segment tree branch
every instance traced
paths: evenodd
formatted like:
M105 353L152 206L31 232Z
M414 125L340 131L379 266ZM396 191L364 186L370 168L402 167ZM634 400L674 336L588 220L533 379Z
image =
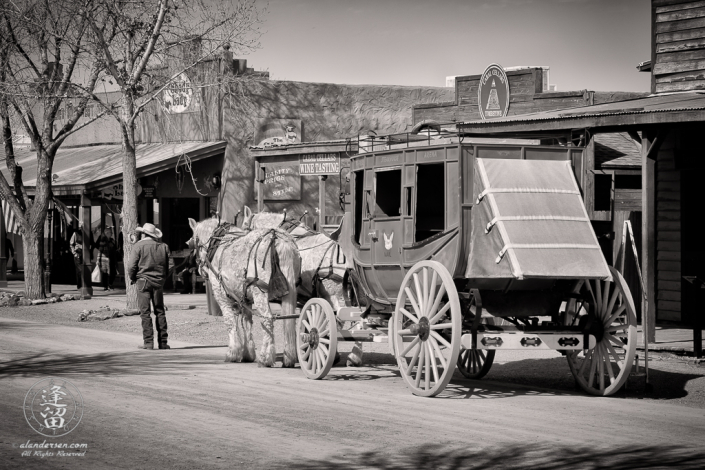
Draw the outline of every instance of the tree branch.
M153 51L157 41L161 33L161 30L168 8L167 9L168 0L160 0L160 9L157 16L157 20L154 27L147 47L137 68L133 70L130 79L131 86L139 81L142 73L151 57Z

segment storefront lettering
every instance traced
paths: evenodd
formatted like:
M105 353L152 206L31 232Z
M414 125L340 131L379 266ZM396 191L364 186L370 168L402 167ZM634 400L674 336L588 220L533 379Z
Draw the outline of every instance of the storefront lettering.
M330 175L339 174L340 170L340 156L336 153L329 153L327 154L318 154L302 155L300 159L300 175Z
M296 200L300 199L301 187L301 178L296 166L283 166L265 165L265 175L262 187L263 189L263 198L266 200Z

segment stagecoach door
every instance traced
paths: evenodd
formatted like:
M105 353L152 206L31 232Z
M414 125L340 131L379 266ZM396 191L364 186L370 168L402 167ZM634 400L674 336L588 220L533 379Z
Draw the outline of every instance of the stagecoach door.
M402 268L402 250L403 236L402 213L402 167L377 169L374 174L374 209L370 223L371 259L373 267L373 275L376 279L377 287L383 290L380 295L391 299L396 297L404 275Z

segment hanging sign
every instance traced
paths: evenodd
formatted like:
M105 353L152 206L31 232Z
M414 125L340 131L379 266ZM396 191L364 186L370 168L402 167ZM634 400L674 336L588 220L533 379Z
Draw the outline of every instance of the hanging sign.
M143 197L146 198L155 198L156 187L154 186L144 186L143 189Z
M340 155L337 153L328 153L324 154L305 154L300 156L300 173L302 176L313 175L337 175L340 171Z
M111 186L100 191L100 197L109 200L118 200L122 201L124 192L123 191L123 185L124 184L121 183ZM143 189L141 185L137 184L137 195L141 194Z
M163 106L168 114L179 114L187 112L193 112L199 109L200 102L197 91L193 86L191 81L185 73L181 73L169 83L162 93Z
M504 117L507 115L510 97L508 80L506 74L501 66L497 64L490 64L480 78L478 90L478 99L480 116L483 120Z
M301 200L301 179L298 166L284 165L272 165L268 164L264 166L265 172L264 182L262 184L264 200Z

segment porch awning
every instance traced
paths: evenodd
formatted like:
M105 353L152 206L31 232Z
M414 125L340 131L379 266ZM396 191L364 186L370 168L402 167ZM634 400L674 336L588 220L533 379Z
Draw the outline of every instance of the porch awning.
M52 187L55 194L81 194L83 189L99 188L122 180L122 159L123 153L121 145L98 145L78 148L60 148L55 158L52 174ZM198 142L160 143L138 144L136 149L137 177L143 177L163 170L185 156L194 161L224 153L226 141L206 142ZM23 170L23 182L27 188L35 188L37 172L37 161L35 151L27 149L16 150L16 160ZM9 174L6 167L1 170L10 183Z

